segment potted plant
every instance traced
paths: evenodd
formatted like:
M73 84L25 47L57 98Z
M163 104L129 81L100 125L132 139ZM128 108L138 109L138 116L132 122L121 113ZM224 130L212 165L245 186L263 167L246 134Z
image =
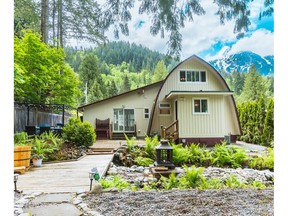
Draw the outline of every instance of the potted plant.
M48 146L45 140L37 139L39 138L35 137L34 143L32 147L32 161L34 166L38 167L42 166L42 162L45 157L46 154L51 153L54 151L54 150L55 149Z
M14 167L25 167L25 168L30 166L31 148L31 140L26 132L23 132L19 133L15 133L14 136Z

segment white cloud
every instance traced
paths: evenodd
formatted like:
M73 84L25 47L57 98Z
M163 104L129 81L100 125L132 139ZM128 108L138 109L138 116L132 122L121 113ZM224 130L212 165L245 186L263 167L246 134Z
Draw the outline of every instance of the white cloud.
M274 53L274 32L271 32L265 29L259 29L252 33L251 37L246 37L241 39L235 44L231 47L231 49L229 53L232 54L237 53L243 51L250 51L258 54L262 56L273 55Z
M235 22L233 20L225 23L225 25L220 25L219 16L215 15L217 9L217 5L212 3L212 0L206 1L201 3L206 12L206 15L201 16L193 15L194 21L185 23L185 28L181 29L180 31L182 35L182 54L181 59L184 59L194 54L198 54L203 51L211 49L212 46L220 42L224 45L228 43L237 43L231 48L231 53L242 51L251 51L261 55L273 54L273 36L274 34L264 29L256 31L250 35L237 41L236 36L233 32ZM152 50L156 50L162 53L166 53L168 48L167 43L169 36L166 32L164 39L159 34L155 37L151 35L150 30L151 20L147 14L138 15L138 10L140 2L135 0L135 6L131 10L132 20L128 23L129 27L130 35L127 37L121 34L119 40L129 41L131 43L140 44ZM250 8L251 12L251 18L257 18L261 7L263 7L263 0L253 1ZM111 41L115 40L112 29L105 33ZM145 21L140 28L136 29L135 26L140 20ZM225 47L217 53L217 56L223 54L224 50L227 52L226 47ZM255 30L256 24L252 22L250 26L250 30ZM208 54L209 59L214 57L210 54Z

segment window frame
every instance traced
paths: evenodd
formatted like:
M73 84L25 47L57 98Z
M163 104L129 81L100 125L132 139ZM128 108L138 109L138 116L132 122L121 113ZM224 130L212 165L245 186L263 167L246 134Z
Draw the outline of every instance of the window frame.
M208 98L194 98L192 101L193 112L191 113L198 115L205 114L209 114L209 102ZM196 101L199 100L200 110L201 111L197 112L195 110L195 101ZM207 106L206 110L207 110L206 112L202 112L202 101L206 101Z
M150 119L150 109L148 108L144 108L144 119ZM147 111L149 112L146 112Z
M166 102L160 102L158 106L159 111L159 115L163 115L170 116L171 114L171 104ZM169 110L169 113L161 113L161 110ZM164 107L160 105L167 105L169 106L164 106Z
M182 83L207 83L207 72L206 70L194 69L180 69L179 72L179 82ZM203 81L204 80L206 81Z

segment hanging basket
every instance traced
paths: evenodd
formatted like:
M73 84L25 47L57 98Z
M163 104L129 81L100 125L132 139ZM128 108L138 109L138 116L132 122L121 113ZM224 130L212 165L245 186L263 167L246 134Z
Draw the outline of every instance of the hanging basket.
M23 166L28 167L30 166L31 150L31 146L15 146L14 149L14 167L18 167Z

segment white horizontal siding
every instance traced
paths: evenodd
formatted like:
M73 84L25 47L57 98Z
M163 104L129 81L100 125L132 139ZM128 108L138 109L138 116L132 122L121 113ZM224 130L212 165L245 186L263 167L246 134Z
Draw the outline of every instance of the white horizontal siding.
M140 133L137 133L138 136L145 136L147 132L149 121L149 119L144 119L144 109L148 107L151 114L152 107L160 86L159 84L145 89L143 95L141 92L133 91L123 95L99 102L90 106L84 107L84 113L83 120L91 123L95 129L95 124L96 118L101 119L105 119L110 118L110 121L112 124L114 116L113 109L125 107L125 109L134 109L134 115L136 126L137 131L140 130Z

